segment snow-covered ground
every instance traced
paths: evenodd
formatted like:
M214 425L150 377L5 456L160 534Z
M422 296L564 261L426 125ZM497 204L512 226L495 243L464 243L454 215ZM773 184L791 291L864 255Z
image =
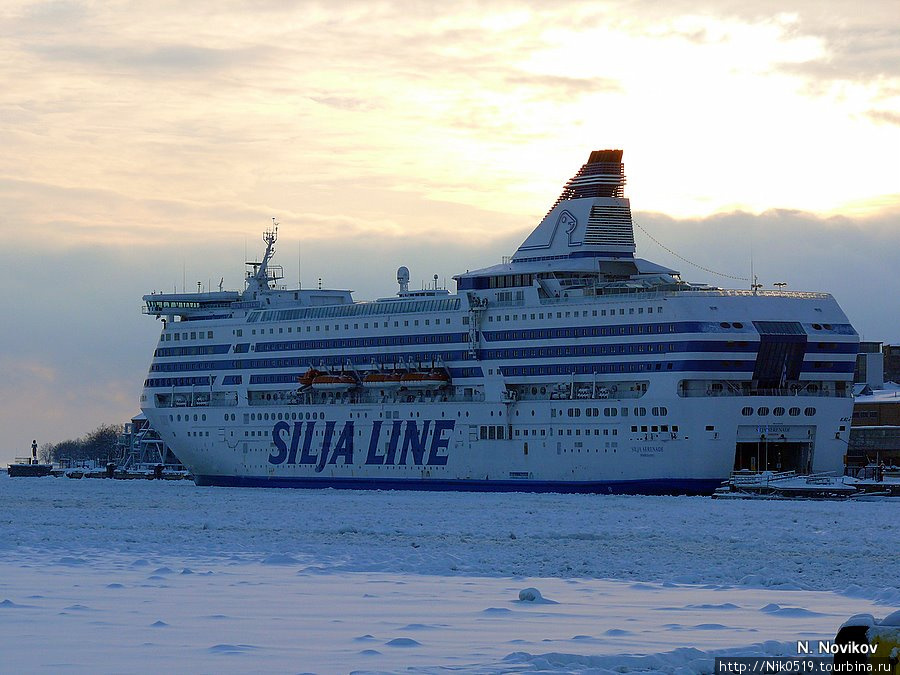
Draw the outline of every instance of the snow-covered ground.
M0 672L330 672L412 670L418 672L622 672L709 673L714 654L794 654L797 640L829 639L847 616L863 611L882 617L900 606L900 505L895 502L750 502L687 498L504 494L311 491L199 488L185 482L13 479L0 474ZM538 588L546 602L519 601L520 590Z

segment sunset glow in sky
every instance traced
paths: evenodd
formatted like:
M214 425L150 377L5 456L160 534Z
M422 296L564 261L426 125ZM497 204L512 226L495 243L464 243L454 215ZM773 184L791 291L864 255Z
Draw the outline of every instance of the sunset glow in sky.
M282 224L279 254L290 282L355 288L359 300L391 293L393 272L400 263L412 267L414 281L490 264L515 250L593 148L622 147L635 218L668 247L706 267L746 276L752 254L766 284L786 279L792 288L833 292L865 338L897 341L897 227L900 210L900 17L896 2L509 2L471 3L379 2L159 3L59 1L2 3L0 14L0 223L5 287L0 426L0 461L23 451L32 437L59 441L132 416L159 327L138 312L141 293L185 284L241 286L243 255L259 255L259 234L274 215ZM639 254L682 269L687 279L725 283L686 267L638 232Z

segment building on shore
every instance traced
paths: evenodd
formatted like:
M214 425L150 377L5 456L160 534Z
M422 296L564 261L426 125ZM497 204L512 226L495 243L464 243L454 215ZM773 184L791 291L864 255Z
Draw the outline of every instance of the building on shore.
M881 389L872 389L866 386L855 399L847 457L845 463L851 473L867 466L900 466L900 386L892 382L886 382Z

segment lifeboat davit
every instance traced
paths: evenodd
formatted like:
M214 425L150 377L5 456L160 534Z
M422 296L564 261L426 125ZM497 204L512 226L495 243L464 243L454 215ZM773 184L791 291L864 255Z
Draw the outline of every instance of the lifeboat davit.
M415 371L403 374L400 379L402 386L408 389L435 389L450 385L450 377L448 373L444 371L435 369L428 371Z
M403 374L394 372L373 372L368 374L363 378L362 383L364 387L374 389L396 389L402 386L401 379Z
M306 388L312 385L315 378L319 376L325 374L313 368L309 368L304 374L299 377L298 381L301 387L302 388Z
M325 391L347 391L357 386L358 382L356 378L351 375L345 374L320 374L313 379L312 386L314 390Z

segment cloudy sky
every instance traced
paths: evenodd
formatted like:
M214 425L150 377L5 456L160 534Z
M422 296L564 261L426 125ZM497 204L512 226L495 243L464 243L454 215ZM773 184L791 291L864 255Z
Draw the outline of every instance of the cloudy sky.
M763 285L833 292L864 338L899 343L898 304L900 177L900 13L895 0L840 2L627 1L446 3L394 2L17 2L0 3L0 264L5 312L0 330L0 462L24 452L31 443L75 438L103 423L124 421L134 414L160 324L140 313L140 296L152 290L241 285L244 255L259 255L261 231L276 217L281 223L278 257L289 282L352 288L360 300L394 292L394 269L407 264L415 282L487 265L514 251L593 148L623 147L640 255L680 269L687 279L739 287L748 283L713 275L682 260L735 277L749 277L750 260Z

